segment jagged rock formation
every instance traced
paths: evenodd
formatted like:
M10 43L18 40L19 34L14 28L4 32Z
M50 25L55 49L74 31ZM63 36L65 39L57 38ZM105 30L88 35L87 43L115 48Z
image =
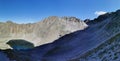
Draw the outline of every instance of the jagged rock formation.
M90 27L85 28L84 30L80 30L66 35L56 40L52 43L50 43L36 47L32 49L28 50L22 50L18 51L8 50L3 51L11 60L22 61L103 61L119 61L120 59L120 10L118 10L118 11L110 13L105 14L105 18L104 15L100 16L94 20L88 22L89 26ZM13 57L11 57L12 54ZM11 55L10 54L11 52Z
M10 21L8 21L5 23L0 22L0 44L1 48L0 46L1 50L3 48L8 48L8 45L7 47L6 42L12 39L22 39L27 40L33 43L34 43L35 46L38 46L43 44L52 42L62 36L69 33L79 30L81 30L87 27L87 25L82 21L74 17L60 17L52 16L50 17L49 17L41 21L36 23L20 24L14 23Z

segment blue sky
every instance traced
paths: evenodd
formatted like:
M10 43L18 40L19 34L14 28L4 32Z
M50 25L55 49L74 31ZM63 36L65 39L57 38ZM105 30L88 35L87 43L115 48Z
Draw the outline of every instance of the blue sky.
M53 16L72 16L82 19L82 20L88 18L92 19L97 17L97 15L95 15L95 12L104 11L102 12L106 12L117 11L115 10L120 9L120 0L0 0L0 21L5 21L10 20L15 22L22 23L34 22L41 21L39 20L46 18L44 17Z

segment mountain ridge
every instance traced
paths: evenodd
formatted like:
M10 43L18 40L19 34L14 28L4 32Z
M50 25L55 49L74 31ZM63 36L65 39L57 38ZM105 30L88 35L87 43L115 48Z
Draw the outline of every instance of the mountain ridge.
M43 20L39 22L34 23L22 24L18 24L11 21L7 21L6 23L0 23L0 29L1 27L0 31L1 37L0 35L0 40L3 40L0 42L4 42L3 45L4 43L3 49L4 47L5 46L6 46L7 49L7 46L5 45L5 41L6 42L12 39L24 39L31 42L35 44L35 46L38 46L43 44L52 42L57 39L66 34L79 30L81 30L87 27L87 25L82 21L74 17L62 17L52 16L47 18L46 18Z

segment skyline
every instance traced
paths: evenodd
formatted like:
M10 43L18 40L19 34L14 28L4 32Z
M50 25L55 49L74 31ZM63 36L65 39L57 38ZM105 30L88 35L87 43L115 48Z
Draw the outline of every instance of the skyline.
M0 22L4 22L10 20L14 22L21 23L27 23L31 22L29 23L37 22L47 17L52 16L60 16L58 17L67 16L73 16L83 20L86 19L93 19L100 15L101 13L103 14L107 12L110 12L115 11L119 9L120 9L120 0L112 1L114 0L90 0L92 1L88 0L0 0Z

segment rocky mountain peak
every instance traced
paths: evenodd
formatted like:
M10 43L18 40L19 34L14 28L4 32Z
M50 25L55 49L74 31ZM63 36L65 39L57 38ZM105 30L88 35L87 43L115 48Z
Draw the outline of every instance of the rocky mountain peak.
M81 21L74 17L66 17L66 19L61 17L53 16L49 16L51 17L46 18L43 20L39 22L35 23L21 24L13 23L12 21L8 21L5 23L0 23L0 32L1 36L0 34L0 40L3 42L1 43L0 44L5 46L1 47L2 48L7 48L7 45L6 47L5 42L9 41L7 40L16 39L21 39L28 40L33 43L36 45L34 46L38 46L43 44L52 42L57 39L65 35L78 30L82 30L86 28L87 27L87 23L86 25L83 21Z
M70 21L76 22L80 22L81 20L75 17L61 17L64 19Z

